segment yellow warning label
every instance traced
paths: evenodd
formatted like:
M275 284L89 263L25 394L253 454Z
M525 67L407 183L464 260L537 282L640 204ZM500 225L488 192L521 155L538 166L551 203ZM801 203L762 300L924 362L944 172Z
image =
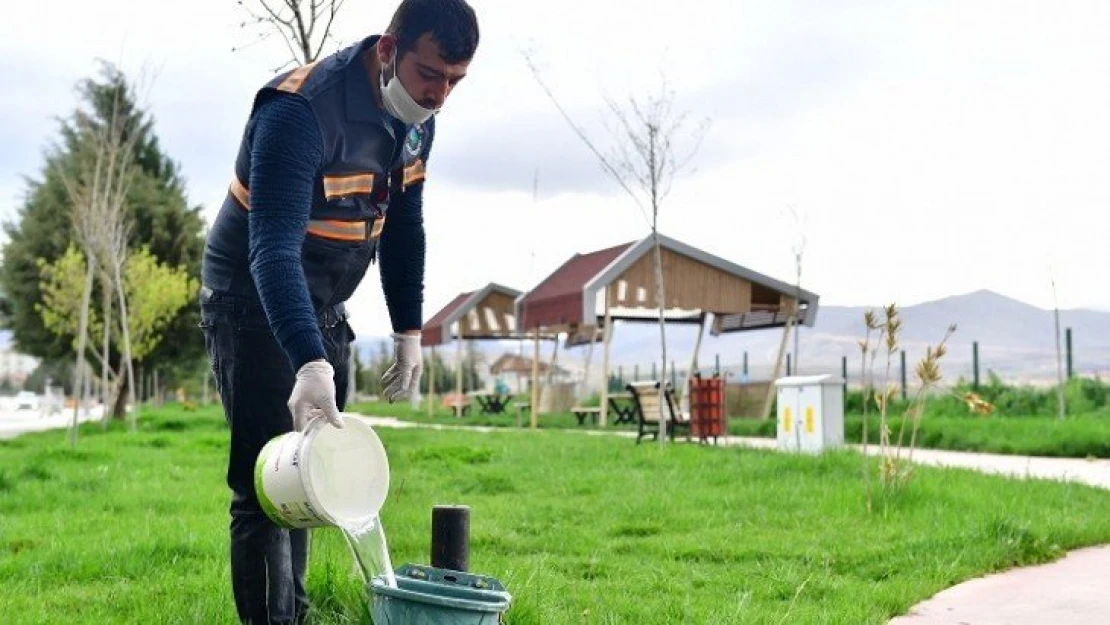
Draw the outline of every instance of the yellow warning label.
M792 424L792 412L790 407L785 407L783 413L783 427L784 431L788 433L791 432Z
M810 434L814 433L815 427L814 412L814 408L811 406L807 406L805 410L805 432Z

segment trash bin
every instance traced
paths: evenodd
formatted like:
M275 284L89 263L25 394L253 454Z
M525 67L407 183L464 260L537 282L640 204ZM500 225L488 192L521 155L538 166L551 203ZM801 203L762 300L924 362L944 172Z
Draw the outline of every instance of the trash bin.
M784 377L775 381L777 392L777 445L780 450L810 453L819 453L825 450L839 447L844 444L844 414L843 379L830 374L826 375Z
M720 377L704 378L696 376L690 379L689 390L689 404L691 424L691 435L705 443L710 436L717 442L717 437L727 435L727 422L725 410L725 379Z
M546 414L564 412L569 412L575 402L574 393L576 384L572 382L553 382L549 384L541 383L538 414Z

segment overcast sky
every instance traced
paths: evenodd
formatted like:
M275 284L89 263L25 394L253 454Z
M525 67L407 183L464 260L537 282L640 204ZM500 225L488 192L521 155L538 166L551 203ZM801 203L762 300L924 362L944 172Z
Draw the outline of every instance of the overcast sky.
M1061 307L1110 307L1106 273L1110 266L1110 3L1103 0L1054 2L974 1L785 2L781 1L475 0L483 39L469 75L440 115L424 198L429 247L425 315L430 316L458 293L496 282L526 291L572 255L645 237L649 223L564 122L531 75L519 51L529 49L563 105L601 147L612 145L603 96L620 100L658 90L661 74L677 92L676 109L712 123L688 173L677 179L660 212L662 233L783 281L794 281L793 247L804 233L803 284L826 304L912 304L985 287L1045 308L1052 307L1051 267ZM76 104L73 84L95 72L98 57L118 62L135 76L145 64L156 70L147 99L163 148L181 165L192 203L202 205L209 221L223 201L251 95L288 56L277 38L232 53L255 35L238 27L244 16L234 0L195 0L188 2L36 0L9 4L0 25L0 61L5 79L0 111L0 216L11 219L24 194L23 175L38 176L44 148L56 137L56 117L69 115ZM348 0L336 30L339 47L383 29L396 3ZM389 325L375 268L352 300L353 324L359 335L385 335Z

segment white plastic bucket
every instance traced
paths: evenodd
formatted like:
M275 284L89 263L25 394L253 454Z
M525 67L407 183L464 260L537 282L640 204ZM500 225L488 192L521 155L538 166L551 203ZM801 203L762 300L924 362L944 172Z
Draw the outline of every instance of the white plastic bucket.
M389 485L389 469L387 456L383 446L373 429L359 418L344 416L342 429L335 428L321 418L314 419L303 432L291 432L271 439L260 452L255 464L255 486L259 502L264 512L278 525L289 528L298 528L326 526L359 527L368 524L379 512L387 496Z

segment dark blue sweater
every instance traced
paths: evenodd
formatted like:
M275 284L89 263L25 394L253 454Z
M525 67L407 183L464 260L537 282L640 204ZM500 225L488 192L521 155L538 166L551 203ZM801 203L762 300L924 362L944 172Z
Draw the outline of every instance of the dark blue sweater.
M312 204L313 186L324 164L323 138L309 104L301 98L279 94L260 103L254 120L251 150L249 234L250 270L274 334L296 369L308 361L326 357L301 263L301 252ZM421 328L425 240L420 201L390 209L388 223L379 242L379 259L382 284L394 331L399 332Z

